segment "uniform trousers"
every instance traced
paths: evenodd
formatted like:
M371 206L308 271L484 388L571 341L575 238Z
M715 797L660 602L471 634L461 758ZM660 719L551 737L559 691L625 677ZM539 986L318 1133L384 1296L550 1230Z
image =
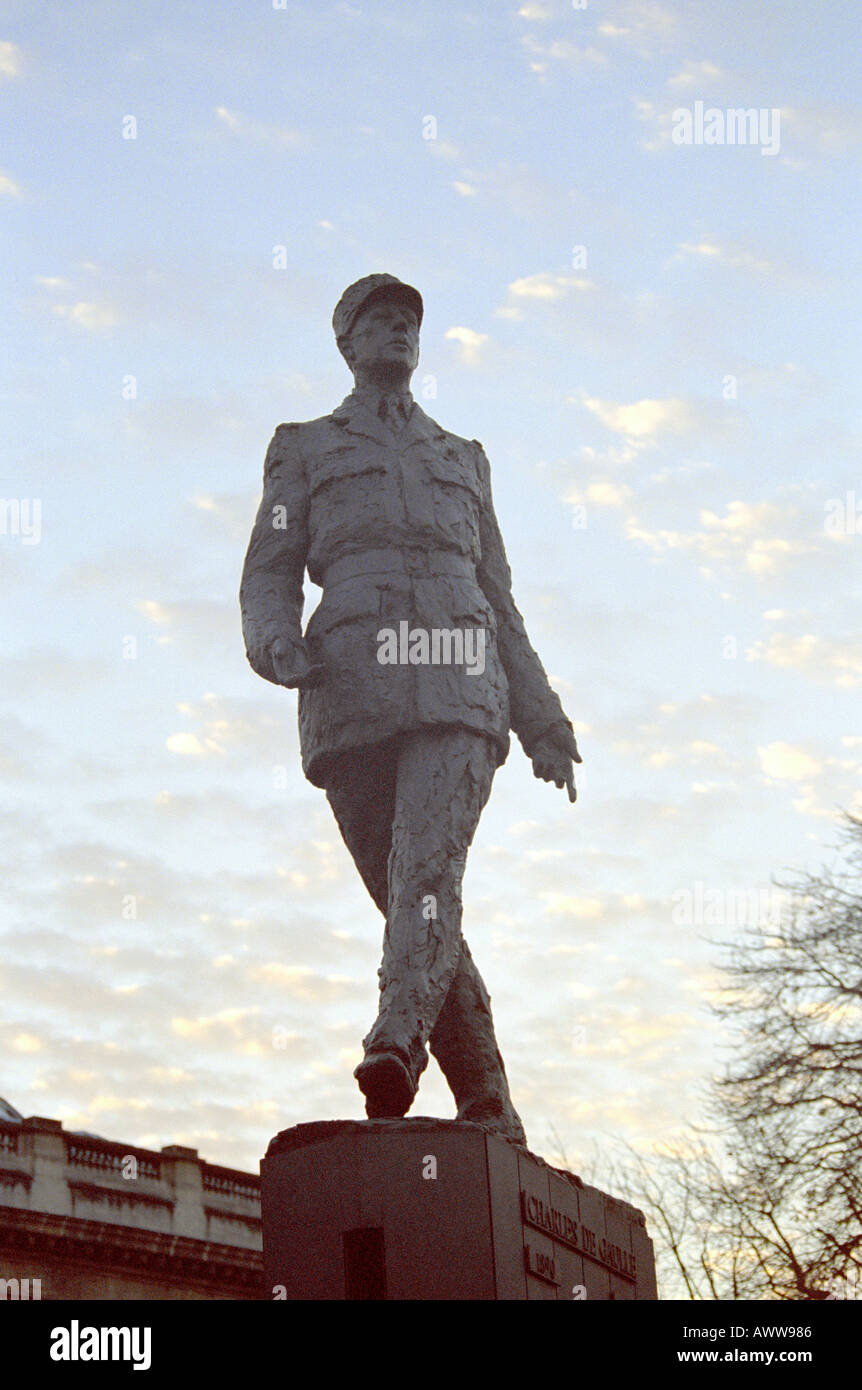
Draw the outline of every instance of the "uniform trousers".
M350 749L336 756L326 774L326 793L344 839L371 896L385 918L378 1018L364 1041L365 1054L393 1051L407 1064L415 1085L428 1060L426 1043L439 1064L456 1099L459 1119L489 1120L518 1139L524 1134L511 1104L504 1066L496 1042L488 994L461 932L461 890L467 852L488 797L497 763L497 747L489 737L460 727L419 728L385 742Z

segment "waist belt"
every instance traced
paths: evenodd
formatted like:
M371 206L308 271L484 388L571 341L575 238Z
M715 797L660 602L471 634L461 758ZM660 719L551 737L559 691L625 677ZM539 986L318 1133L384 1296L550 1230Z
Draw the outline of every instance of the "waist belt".
M369 550L341 557L327 567L322 582L324 588L364 576L393 574L419 578L432 578L439 575L476 580L476 563L469 557L453 551L419 551Z

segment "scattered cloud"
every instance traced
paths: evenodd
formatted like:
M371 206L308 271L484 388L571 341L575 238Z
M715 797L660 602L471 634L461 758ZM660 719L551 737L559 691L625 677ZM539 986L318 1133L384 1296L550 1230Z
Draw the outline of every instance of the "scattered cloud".
M659 106L651 100L633 98L636 119L648 128L640 143L646 150L655 151L671 143L673 124L672 111L664 106Z
M688 258L699 258L718 266L724 266L766 278L770 278L781 284L790 285L810 284L818 278L813 272L796 268L744 246L732 243L723 243L707 238L696 241L678 243L675 254L670 258L671 262ZM791 364L785 364L781 371L788 372L799 371Z
M324 975L310 968L288 965L275 961L251 968L248 973L251 980L262 982L297 1000L321 1003L332 1000L342 999L349 995L364 992L364 987L349 977L337 975Z
M595 289L595 283L588 278L570 275L555 274L550 272L539 272L515 280L508 285L506 302L496 310L496 316L515 320L523 318L525 305L531 301L547 304L562 300L569 296Z
M518 10L518 16L528 21L537 22L545 22L556 18L556 10L552 5L545 3L540 3L536 0L529 0Z
M607 63L607 55L600 49L594 46L583 47L567 39L558 39L544 44L532 35L525 35L522 39L523 45L532 56L530 69L538 74L545 74L554 63L569 67L580 67L584 65L602 66Z
M88 332L96 333L108 330L120 323L121 317L117 307L105 301L80 300L70 305L53 305L54 314L72 323Z
M821 763L803 750L790 744L778 741L758 748L757 753L762 771L768 777L778 780L804 781L821 772Z
M627 534L630 539L648 546L657 554L675 551L690 551L712 561L735 565L741 564L747 572L760 576L767 576L775 573L797 558L817 551L803 528L801 534L779 534L779 529L791 529L798 520L796 508L769 502L750 503L735 499L729 503L723 516L706 509L699 510L701 529L688 532L665 529L651 530L631 516L627 523Z
M766 641L756 642L747 653L747 660L763 662L780 669L795 670L817 682L831 684L839 688L850 689L862 685L862 651L857 637L841 640L808 633L796 636L786 633L772 633ZM778 618L785 616L779 612Z
M0 79L14 79L22 74L24 63L24 54L20 47L11 41L0 41Z
M465 365L476 365L479 361L481 351L490 340L487 334L478 333L471 329L461 326L456 326L448 329L445 334L446 340L454 340L459 344L461 360Z
M580 402L610 430L624 436L631 442L652 440L662 434L682 435L692 432L700 423L699 414L690 402L678 398L652 399L647 398L628 404L624 404L583 396Z
M10 175L0 170L0 196L21 197L23 192L20 184Z
M634 48L640 56L650 57L657 47L663 48L677 39L679 25L678 16L670 7L655 0L625 0L612 6L606 18L599 23L597 31L603 38L609 39L621 45Z
M436 138L426 138L423 143L426 150L436 157L451 161L458 161L463 159L463 149L451 140Z
M862 112L859 108L834 105L809 105L797 107L781 107L781 119L783 132L790 137L791 147L796 144L803 152L823 157L838 156L856 148L862 143Z
M695 86L702 88L710 82L724 78L726 75L718 65L707 60L698 61L692 60L687 60L680 71L668 78L667 85L674 88L685 88Z
M249 1020L254 1018L258 1010L249 1008L224 1009L214 1015L195 1018L183 1017L176 1017L171 1020L171 1026L174 1033L181 1038L230 1047L243 1040L248 1036Z
M166 740L165 745L168 750L181 756L202 757L222 754L224 750L215 740L208 738L202 741L197 735L186 732L181 732L170 736Z
M265 756L271 766L273 746L278 746L277 735L281 722L265 707L252 700L230 700L208 691L199 702L181 702L176 710L191 727L177 731L165 741L169 751L183 757L199 758L222 757L231 754L240 759L248 758L250 752Z
M591 503L597 506L616 508L623 506L633 494L633 490L628 486L609 479L600 479L590 482L584 489L576 488L567 493L565 500L573 504L584 504Z
M696 256L715 260L736 268L742 268L770 275L775 269L774 263L742 248L732 247L708 241L701 241L694 243L678 243L678 251L687 256Z
M303 142L301 133L294 129L262 122L219 105L215 110L216 115L224 127L237 136L258 142L267 143L283 148L294 148Z

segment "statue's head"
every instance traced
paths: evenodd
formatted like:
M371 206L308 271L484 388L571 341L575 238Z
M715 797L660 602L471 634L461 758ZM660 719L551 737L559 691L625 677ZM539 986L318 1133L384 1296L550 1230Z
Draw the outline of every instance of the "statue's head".
M340 299L333 316L333 326L338 346L356 379L408 380L419 360L419 334L423 313L423 303L418 291L389 274L379 273L367 276L349 286Z

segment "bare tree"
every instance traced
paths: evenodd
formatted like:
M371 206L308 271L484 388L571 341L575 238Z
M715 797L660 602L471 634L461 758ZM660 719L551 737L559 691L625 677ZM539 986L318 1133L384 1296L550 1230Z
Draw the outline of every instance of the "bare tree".
M827 868L785 886L788 906L780 925L749 926L738 941L723 944L727 985L714 1010L736 1033L735 1061L711 1089L711 1130L693 1130L685 1147L665 1152L649 1164L632 1154L618 1177L649 1217L670 1297L732 1299L808 1299L862 1296L862 818L845 812L843 836L846 863L838 875Z

